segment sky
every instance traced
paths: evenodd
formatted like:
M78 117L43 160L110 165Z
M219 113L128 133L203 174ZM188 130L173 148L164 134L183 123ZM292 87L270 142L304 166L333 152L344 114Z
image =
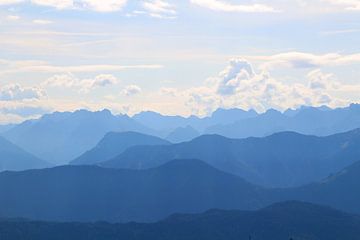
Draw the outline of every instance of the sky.
M261 113L270 108L281 110L298 107L302 105L340 107L360 102L360 0L177 0L0 0L0 124L18 122L54 111L72 111L78 109L100 110L106 108L115 113L132 114L142 111L150 110L169 115L193 115L206 116L218 108L231 108L254 109Z

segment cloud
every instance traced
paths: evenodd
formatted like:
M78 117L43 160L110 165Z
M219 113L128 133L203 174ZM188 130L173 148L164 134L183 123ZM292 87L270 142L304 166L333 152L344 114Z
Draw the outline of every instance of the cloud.
M164 87L160 89L160 92L159 90L160 95L174 97L178 96L178 90L175 88L168 88Z
M358 0L323 0L323 2L326 2L337 6L341 6L344 7L345 10L354 11L360 11L360 1Z
M21 17L17 15L8 15L7 18L7 20L14 21L16 21L20 19Z
M9 68L1 72L1 74L5 74L23 72L29 72L52 73L61 73L68 72L73 73L96 72L101 72L120 71L132 69L158 69L163 68L163 65L82 65L64 66L60 66L52 65L39 61L9 61L4 59L0 60L0 65L5 65Z
M28 117L32 117L42 115L49 112L49 109L44 108L40 106L34 106L23 104L17 104L19 105L11 106L7 106L0 108L0 112L3 114L10 115L15 115L26 118Z
M126 4L128 0L81 0L83 7L94 11L101 12L113 12L121 10Z
M20 3L24 1L25 0L0 0L0 5L10 5Z
M133 96L141 93L142 91L142 90L139 86L135 85L128 85L130 86L126 86L121 92L121 95L126 96Z
M340 83L333 74L325 73L318 69L313 70L308 73L301 83L287 84L273 77L266 71L262 70L259 72L255 71L251 63L247 60L243 58L235 58L230 61L228 66L215 77L209 78L203 86L191 88L185 90L167 89L161 89L162 94L179 99L184 99L183 104L189 108L192 114L205 115L210 114L219 107L228 108L233 108L254 109L260 112L265 111L270 108L274 108L280 110L285 110L289 108L296 108L303 105L310 106L317 106L326 105L332 107L344 106L351 102L345 98L335 97L334 93L339 92L353 92L360 89L360 84L356 85L348 85Z
M275 12L279 11L270 6L262 4L232 4L225 1L219 0L190 0L191 3L202 7L210 9L210 10L228 12L235 12L256 13Z
M46 92L42 88L34 87L24 87L19 84L9 84L0 88L0 101L14 101L30 99L39 99L46 96Z
M221 79L218 83L218 88L217 92L222 95L229 95L234 93L239 82L240 81L244 79L249 79L249 78L254 76L254 72L252 67L249 62L243 59L234 59L230 61L230 65L226 67L224 71L220 73L220 79Z
M80 79L75 76L74 75L69 73L69 74L54 75L45 81L41 84L44 87L56 87L71 88L75 88L79 90L79 92L87 93L92 90L99 87L104 87L114 85L118 83L119 81L116 77L110 74L101 74L96 76L92 79Z
M143 2L143 7L151 17L160 18L172 18L176 17L177 13L175 9L175 6L171 4L166 1L162 0L148 0ZM142 13L140 10L140 14Z
M72 8L74 7L74 1L72 0L31 0L31 3L42 6L52 7L60 10Z
M0 0L0 5L8 5L21 3L25 2L29 2L35 5L41 6L50 7L60 10L70 9L75 10L85 10L83 9L99 12L113 12L121 10L127 3L127 0Z
M282 67L299 68L316 68L326 66L334 66L347 65L356 63L360 63L360 53L345 55L340 54L336 53L331 53L320 55L310 53L298 52L289 52L268 56L249 56L248 58L250 59L264 61L260 68L269 70L270 69Z
M49 20L41 19L36 19L32 21L34 24L45 25L52 24L53 22Z
M309 88L312 89L325 89L332 90L339 89L341 85L340 83L335 80L334 79L334 75L332 74L327 74L323 73L319 68L308 73L307 77L309 81Z

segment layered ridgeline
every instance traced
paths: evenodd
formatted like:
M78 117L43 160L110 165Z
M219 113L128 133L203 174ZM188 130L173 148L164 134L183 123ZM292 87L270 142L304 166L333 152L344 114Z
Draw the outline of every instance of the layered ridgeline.
M200 136L200 133L192 127L191 126L187 126L185 127L181 127L177 128L169 134L166 138L168 140L173 143L178 143L192 140L193 139Z
M94 147L103 137L107 133L113 131L127 131L152 132L126 115L113 116L110 112L106 110L98 112L91 112L84 110L80 110L75 112L56 113L45 115L41 118L37 120L30 120L14 127L2 134L8 139L22 148L40 158L57 165L65 164L79 156L86 151Z
M309 201L315 203L320 203L335 207L346 211L360 214L360 161L352 165L318 183L311 184L303 187L291 189L274 191L279 199L283 198L290 199L296 199L304 201Z
M330 206L347 212L360 214L360 163L357 163L320 183L292 189L265 189L251 184L236 176L222 172L198 160L174 160L158 168L146 170L127 170L105 169L94 166L69 166L20 172L8 172L0 173L0 187L1 191L0 206L0 218L24 218L51 221L78 221L85 222L102 221L119 222L138 221L143 222L160 220L174 213L199 213L210 209L239 210L251 210L260 208L276 202L291 200L306 201ZM303 221L311 224L311 218Z
M32 170L21 172L6 172L0 174L0 217L20 217L38 220L63 221L98 221L102 220L111 222L144 221L154 221L162 219L173 213L199 213L213 208L228 209L255 209L265 205L262 189L246 182L239 177L224 173L197 160L177 160L168 163L158 168L140 171L136 170L127 170L105 169L94 166L68 166L39 170Z
M6 170L19 171L29 169L33 169L49 167L52 165L39 159L15 145L0 136L0 172Z
M169 145L170 142L157 137L134 132L122 132L118 133L114 132L109 132L111 133L106 134L102 140L92 149L86 152L71 162L71 164L76 165L89 165L98 163L104 161L109 160L115 157L123 152L128 148L133 146L146 145L152 146L153 145Z
M200 159L221 170L243 177L248 181L256 184L271 187L289 187L298 186L320 180L339 171L355 162L360 160L360 129L325 137L308 136L290 132L279 133L263 138L231 139L216 135L205 135L188 142L164 146L139 146L131 147L121 154L108 161L100 163L101 166L112 168L146 169L156 167L174 159Z
M208 127L220 124L229 124L239 120L253 118L259 115L253 110L246 111L241 109L217 109L212 115L208 117L202 118L195 116L186 117L178 116L168 116L162 115L158 113L148 111L139 113L133 116L133 119L144 125L163 133L165 137L173 131L178 128L188 128L189 126L199 132L202 132Z
M140 224L136 223L120 224L96 223L54 223L13 220L0 220L0 229L2 240L46 240L50 239L57 240L69 239L86 240L111 240L116 239L139 240L159 239L194 240L214 240L263 239L270 239L317 240L321 239L332 240L344 239L349 240L357 240L360 233L360 217L344 213L325 207L299 202L284 202L256 211L249 212L237 211L212 210L201 214L194 215L176 214L158 223Z
M0 134L2 134L4 132L8 131L16 125L13 124L8 124L4 125L0 125Z
M159 136L173 142L189 141L200 134L217 134L229 137L240 138L254 136L260 137L267 136L279 131L293 131L305 134L324 136L354 129L360 127L360 105L353 104L347 108L331 109L324 107L317 108L309 107L303 107L297 110L289 110L283 113L272 110L259 114L252 110L246 111L239 109L217 110L209 117L201 118L193 116L187 118L178 116L165 116L152 112L143 112L136 115L131 118L126 115L113 115L107 110L96 112L81 110L74 112L55 113L46 115L39 119L25 122L21 124L4 128L2 135L12 142L36 156L40 158L55 164L65 164L92 148L109 132L117 132L132 131Z
M152 112L143 112L134 116L133 119L151 128L155 129L165 137L175 129L180 128L186 128L189 126L201 134L216 134L234 138L259 137L267 136L277 132L286 131L292 131L304 134L322 136L348 131L360 127L360 105L353 104L348 107L342 108L332 109L325 107L304 107L294 110L288 110L282 113L273 109L268 110L264 113L259 114L252 110L246 111L239 109L220 109L216 111L209 117L201 118L194 116L186 118L178 116L164 116L160 114Z

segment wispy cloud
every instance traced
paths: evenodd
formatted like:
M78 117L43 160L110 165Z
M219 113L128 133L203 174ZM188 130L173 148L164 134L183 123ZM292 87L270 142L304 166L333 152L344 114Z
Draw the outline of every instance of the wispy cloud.
M20 19L21 17L17 15L8 15L6 19L12 21L16 21Z
M35 5L54 8L60 10L70 9L75 10L89 10L99 12L112 12L121 10L127 3L127 0L0 0L0 5L8 5L17 4L25 2L29 2Z
M148 0L143 2L143 7L151 17L162 18L175 18L177 14L176 9L175 11L175 6L166 1L162 0Z
M135 85L128 85L130 86L126 86L121 92L121 95L126 96L133 96L141 93L142 91L142 90L139 86Z
M347 34L356 33L360 32L360 29L344 29L340 30L336 30L324 31L320 32L321 35L332 35Z
M41 88L35 87L24 87L19 84L9 84L0 88L0 101L12 101L16 100L35 99L39 99L45 96L47 96L46 95L45 91Z
M327 2L327 3L342 7L346 10L353 11L360 11L360 1L358 0L322 0L323 2Z
M278 54L267 56L250 56L247 58L251 59L265 61L260 68L266 69L270 69L281 66L285 67L298 68L315 68L327 66L337 66L353 64L360 62L360 53L351 54L345 55L337 53L330 53L319 55L314 54L310 53L298 52L287 52L285 53Z
M42 83L41 86L46 87L57 87L77 89L81 92L84 93L88 93L89 91L99 87L104 87L114 85L118 83L119 81L114 75L108 74L102 74L98 75L91 79L80 79L75 76L72 74L63 74L61 75L56 75L51 77Z
M53 21L42 19L36 19L32 21L34 24L45 25L47 25L53 23Z
M196 5L216 11L231 12L235 12L254 13L275 12L276 12L280 11L271 6L263 4L234 4L221 0L190 0L190 2Z
M163 68L163 65L77 65L63 66L51 65L45 62L41 61L30 60L26 61L13 61L2 59L0 59L0 68L2 64L5 69L0 74L6 74L22 72L55 73L81 73L90 72L88 73L95 72L113 72L134 69L159 69Z

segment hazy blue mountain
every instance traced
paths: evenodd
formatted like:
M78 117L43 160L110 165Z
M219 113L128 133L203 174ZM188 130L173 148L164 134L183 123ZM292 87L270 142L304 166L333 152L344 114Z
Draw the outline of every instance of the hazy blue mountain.
M185 126L187 127L180 127L171 132L166 138L169 141L173 143L178 143L192 140L193 139L200 136L200 133L196 130L190 126Z
M179 116L165 116L155 112L142 112L133 116L133 119L146 126L150 128L155 129L161 132L166 135L171 133L174 130L180 128L185 128L189 125L197 131L202 131L206 128L213 125L222 124L228 124L243 119L251 118L257 116L257 113L253 110L246 111L239 109L218 109L209 117L200 118L196 116L185 117Z
M160 222L144 224L134 223L120 224L98 223L67 223L39 222L20 220L0 220L0 229L2 240L61 240L65 239L88 240L112 240L116 239L139 240L165 239L170 240L225 240L253 239L316 240L358 240L360 233L360 217L340 212L327 207L298 202L284 202L256 211L237 211L211 210L201 214L192 215L186 214L176 214Z
M144 111L146 112L141 112L133 116L133 119L142 124L156 130L161 131L161 130L165 131L170 131L179 127L183 127L189 125L191 125L190 122L196 122L200 120L198 117L194 116L187 118L180 116L165 116L159 113L154 112L150 111Z
M8 124L6 125L0 125L0 134L4 132L8 131L16 125L12 124Z
M133 221L156 221L176 212L187 213L198 213L212 208L229 209L254 209L264 205L262 193L262 188L249 184L239 177L222 172L198 160L175 160L155 169L143 170L128 170L106 169L94 166L66 166L50 169L0 173L0 217L12 218L17 217L40 220L61 221L95 221L102 220L114 222Z
M219 108L210 116L212 117L205 118L207 125L225 124L229 124L242 119L247 119L256 117L258 114L256 111L252 110L244 111L246 110L238 109L225 109Z
M357 161L360 160L360 129L348 132L324 137L307 136L291 132L278 133L264 138L231 139L216 135L205 135L188 142L166 146L139 146L130 148L115 158L100 164L105 167L116 168L144 169L158 166L175 158L188 159L200 159L217 168L230 173L238 175L253 183L270 187L286 187L299 186L325 178L330 174L335 173Z
M289 110L283 113L271 109L264 113L253 118L240 120L227 124L218 124L207 128L204 132L208 134L217 134L234 138L242 138L254 136L259 137L265 136L282 131L293 131L304 134L324 136L347 131L358 128L360 127L360 104L353 104L348 107L344 108L330 109L326 107L305 107L295 110Z
M89 165L98 163L104 161L108 160L120 154L129 147L141 145L169 145L169 142L160 138L156 137L135 132L111 132L106 134L102 140L92 149L86 152L71 162L71 164L80 165Z
M293 200L304 201L326 205L352 213L360 214L360 162L319 183L297 188L279 189L266 189L251 184L236 176L218 170L198 160L175 160L157 168L145 170L108 169L93 166L66 166L48 169L0 173L0 218L23 218L50 221L75 221L86 222L101 221L118 222L137 221L144 222L160 220L173 213L197 213L216 208L227 210L239 209L244 210L254 210L275 202ZM303 219L304 223L311 220ZM310 210L309 214L315 213ZM291 211L286 212L291 215Z
M33 169L49 167L51 165L44 161L39 159L27 152L15 145L0 136L0 172L7 170L19 171L29 169Z
M55 164L65 164L79 156L86 151L92 148L103 138L105 134L111 131L128 131L149 132L149 130L136 122L132 119L125 115L117 116L112 115L110 111L106 110L97 112L91 112L84 110L80 110L75 112L63 112L65 113L56 112L52 114L44 115L41 119L27 121L13 128L4 134L5 137L22 148L40 158Z
M305 201L309 201L315 203L319 203L324 204L346 211L355 213L360 214L360 161L347 168L327 178L321 182L312 184L302 187L293 189L289 189L285 191L279 190L283 195L282 196L283 199L297 199ZM279 193L275 191L276 195Z

